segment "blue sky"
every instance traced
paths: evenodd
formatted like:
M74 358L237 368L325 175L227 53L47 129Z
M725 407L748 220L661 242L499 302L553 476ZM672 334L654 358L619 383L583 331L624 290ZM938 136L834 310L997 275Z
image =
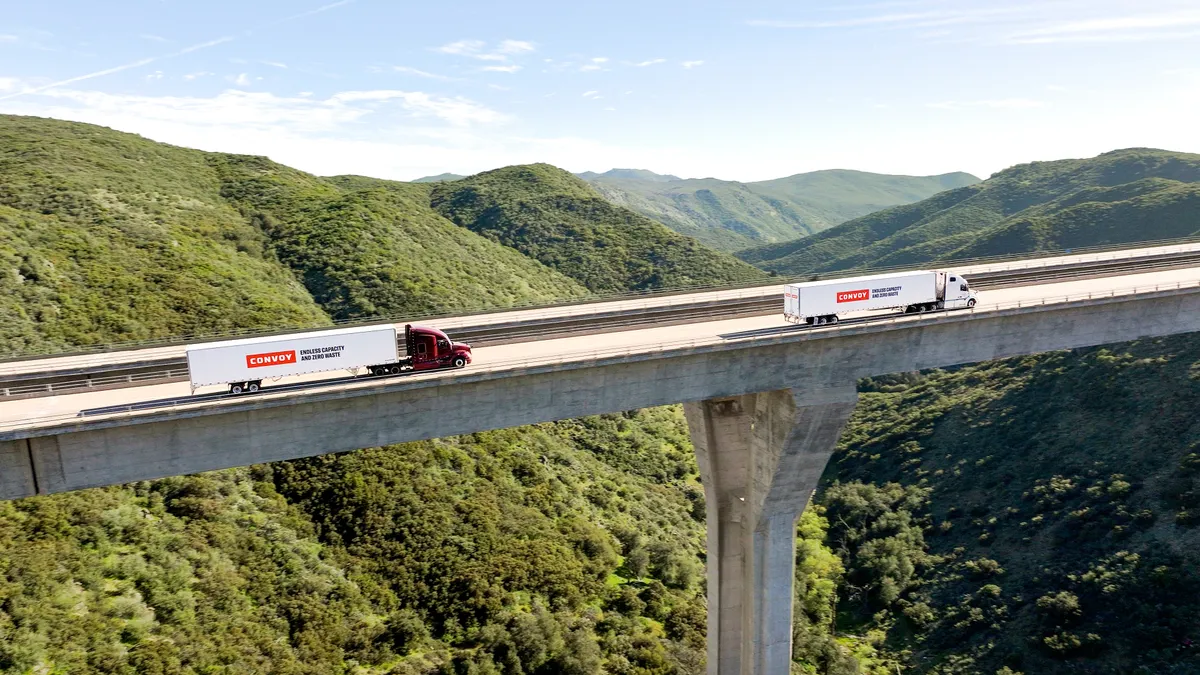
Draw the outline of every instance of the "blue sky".
M257 154L318 174L355 173L402 180L445 171L469 173L515 163L546 161L573 171L636 167L684 176L758 180L829 167L920 175L965 169L983 177L1018 162L1094 155L1118 147L1147 146L1200 153L1200 0L1123 0L800 2L749 0L738 2L485 2L421 3L378 0L126 1L41 0L9 4L0 20L0 112L38 115L96 123L191 148Z

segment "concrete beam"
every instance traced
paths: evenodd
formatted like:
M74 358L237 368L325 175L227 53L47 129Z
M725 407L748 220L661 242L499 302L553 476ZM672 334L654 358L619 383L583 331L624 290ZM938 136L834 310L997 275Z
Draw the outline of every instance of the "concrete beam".
M708 675L776 675L790 672L796 522L816 486L858 398L853 384L813 391L783 390L685 403L684 408L706 492L708 544Z

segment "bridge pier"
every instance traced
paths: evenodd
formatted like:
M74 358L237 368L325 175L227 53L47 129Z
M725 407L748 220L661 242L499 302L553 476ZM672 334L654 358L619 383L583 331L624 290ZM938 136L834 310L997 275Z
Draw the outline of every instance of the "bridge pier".
M708 675L785 675L790 671L796 522L814 490L858 397L854 385L814 390L789 389L688 403L683 405L706 493L708 609L707 657Z

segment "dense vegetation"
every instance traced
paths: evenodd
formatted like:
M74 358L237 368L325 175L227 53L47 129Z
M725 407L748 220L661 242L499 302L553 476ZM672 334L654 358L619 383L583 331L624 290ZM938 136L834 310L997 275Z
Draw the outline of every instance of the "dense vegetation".
M683 179L643 171L625 170L580 174L611 202L627 207L719 250L732 251L813 234L848 220L892 206L919 201L941 191L978 183L978 179L964 172L924 177L896 176L844 170L815 171L773 180L744 183L714 179Z
M923 201L870 214L806 238L740 251L737 256L762 268L782 274L795 274L866 267L909 265L939 259L953 259L1182 237L1200 233L1200 155L1144 149L1131 149L1109 152L1092 159L1029 163L1007 169L978 184L941 193Z
M847 561L838 618L844 630L873 632L877 646L913 673L961 674L1026 672L1176 674L1200 672L1200 442L1200 339L1182 337L1000 361L944 372L888 377L863 383L860 404L830 468L820 500L831 523L829 545Z
M716 252L649 219L609 203L581 179L547 164L501 168L454 182L434 184L432 204L443 215L466 228L515 249L572 278L595 293L708 284L724 284L766 277L762 272L726 254Z
M220 196L220 182L203 154L92 126L23 117L0 116L0 355L21 351L233 329L248 326L325 324L328 320L294 276L270 257L262 234Z
M0 503L0 673L341 673L360 675L684 675L703 673L705 618L703 550L705 504L681 410L668 407ZM815 499L798 526L793 673L832 674L1194 673L1200 667L1200 389L1200 340L1189 336L863 381L859 404ZM358 177L316 178L258 158L198 153L84 125L0 117L0 244L4 348L24 350L125 338L331 320L367 312L431 308L485 278L498 292L479 301L501 305L600 288L648 283L629 252L662 246L675 255L663 277L713 281L681 266L736 275L743 269L719 254L681 247L633 216L601 208L588 188L547 166L519 167L462 181L415 185ZM1155 238L1177 213L1156 204L1188 186L1180 167L1147 197L1109 200L1143 230L1131 234L1096 217L1102 197L1128 195L1125 166L1113 185L1042 199L1066 178L1051 170L1005 199L1046 205L1049 216L1076 228L1026 230L1081 246L1094 237ZM1139 161L1151 172L1172 164L1153 152ZM441 216L442 209L488 235L481 236ZM1014 237L994 239L996 248L1024 245Z

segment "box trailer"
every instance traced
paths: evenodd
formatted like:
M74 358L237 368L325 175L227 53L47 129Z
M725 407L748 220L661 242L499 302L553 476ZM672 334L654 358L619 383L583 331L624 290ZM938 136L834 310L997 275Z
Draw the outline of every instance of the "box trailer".
M314 373L395 364L400 361L397 350L397 331L393 325L339 329L279 336L269 336L187 346L186 351L192 389L202 386L228 384L232 393L253 392L258 390L263 380Z
M785 287L784 310L785 319L791 322L812 325L836 324L841 316L854 312L891 310L909 313L974 307L977 298L965 278L956 272L933 270L904 272L790 284Z

